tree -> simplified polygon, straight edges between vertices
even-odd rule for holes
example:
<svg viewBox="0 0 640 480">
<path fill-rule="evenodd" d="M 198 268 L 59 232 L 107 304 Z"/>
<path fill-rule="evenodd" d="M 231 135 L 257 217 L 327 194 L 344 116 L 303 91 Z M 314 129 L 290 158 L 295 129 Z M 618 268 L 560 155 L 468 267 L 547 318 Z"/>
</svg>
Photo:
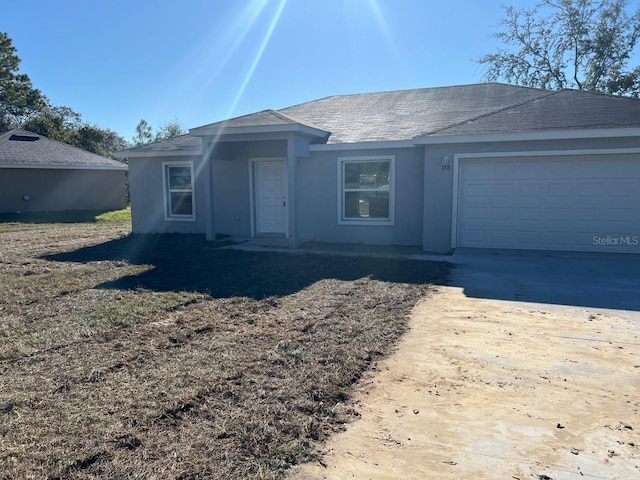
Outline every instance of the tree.
<svg viewBox="0 0 640 480">
<path fill-rule="evenodd" d="M 155 141 L 166 139 L 168 139 L 185 134 L 186 131 L 180 121 L 176 119 L 172 121 L 160 125 L 159 130 L 155 136 Z"/>
<path fill-rule="evenodd" d="M 152 128 L 145 119 L 141 119 L 136 127 L 136 133 L 132 140 L 134 146 L 138 146 L 143 145 L 149 143 L 153 141 Z"/>
<path fill-rule="evenodd" d="M 20 60 L 16 53 L 17 51 L 8 35 L 0 31 L 0 132 L 9 129 L 18 125 L 42 109 L 46 103 L 46 97 L 38 90 L 33 87 L 31 81 L 27 75 L 18 73 Z"/>
<path fill-rule="evenodd" d="M 82 124 L 81 115 L 70 108 L 65 106 L 59 107 L 46 106 L 41 111 L 22 123 L 21 128 L 40 134 L 64 143 L 74 144 L 75 134 Z"/>
<path fill-rule="evenodd" d="M 505 47 L 479 58 L 476 62 L 487 67 L 484 78 L 487 82 L 501 79 L 519 85 L 549 89 L 573 88 L 590 91 L 622 95 L 636 96 L 640 95 L 640 66 L 629 68 L 629 62 L 640 37 L 640 8 L 632 14 L 627 13 L 626 0 L 542 0 L 532 8 L 517 9 L 513 6 L 505 7 L 505 15 L 500 24 L 501 30 L 491 35 L 503 43 Z"/>
<path fill-rule="evenodd" d="M 81 115 L 69 107 L 56 107 L 48 106 L 22 124 L 22 128 L 100 155 L 110 157 L 114 152 L 127 148 L 127 143 L 123 138 L 113 131 L 83 122 Z"/>
<path fill-rule="evenodd" d="M 122 150 L 128 147 L 126 140 L 115 132 L 109 129 L 100 128 L 96 125 L 86 124 L 82 124 L 76 133 L 76 137 L 73 143 L 77 147 L 103 156 L 110 157 L 117 151 Z"/>
<path fill-rule="evenodd" d="M 18 127 L 43 135 L 55 140 L 72 145 L 103 156 L 110 156 L 116 151 L 127 147 L 126 141 L 115 132 L 82 122 L 81 114 L 66 106 L 52 106 L 44 95 L 33 87 L 28 75 L 18 73 L 20 61 L 16 50 L 7 34 L 0 32 L 0 131 Z"/>
<path fill-rule="evenodd" d="M 172 138 L 186 133 L 186 131 L 182 125 L 177 119 L 160 125 L 158 132 L 156 132 L 154 136 L 152 128 L 146 120 L 141 119 L 136 128 L 136 133 L 132 139 L 133 146 L 138 146 L 157 141 Z"/>
</svg>

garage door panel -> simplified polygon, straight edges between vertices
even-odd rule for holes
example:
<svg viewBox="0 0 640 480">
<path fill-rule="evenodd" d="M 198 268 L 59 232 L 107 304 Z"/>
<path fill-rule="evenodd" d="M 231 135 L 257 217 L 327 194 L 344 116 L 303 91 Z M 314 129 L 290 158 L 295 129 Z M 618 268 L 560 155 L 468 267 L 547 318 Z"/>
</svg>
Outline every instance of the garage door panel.
<svg viewBox="0 0 640 480">
<path fill-rule="evenodd" d="M 522 221 L 529 222 L 534 221 L 532 222 L 537 222 L 541 220 L 543 216 L 543 212 L 542 208 L 538 207 L 524 207 L 518 209 L 518 219 Z"/>
<path fill-rule="evenodd" d="M 520 195 L 528 197 L 542 197 L 544 194 L 544 186 L 540 183 L 531 183 L 524 180 L 519 186 Z"/>
<path fill-rule="evenodd" d="M 630 219 L 633 215 L 633 209 L 629 208 L 615 208 L 607 210 L 608 220 L 609 223 L 613 223 L 628 224 Z M 640 215 L 640 212 L 637 213 Z"/>
<path fill-rule="evenodd" d="M 487 188 L 488 188 L 487 184 L 469 182 L 465 191 L 464 194 L 469 197 L 487 197 Z"/>
<path fill-rule="evenodd" d="M 569 183 L 562 183 L 554 182 L 548 184 L 546 191 L 547 197 L 567 197 L 574 194 L 575 186 Z"/>
<path fill-rule="evenodd" d="M 600 196 L 605 192 L 605 188 L 602 182 L 583 182 L 578 186 L 579 194 L 584 197 L 596 197 Z"/>
<path fill-rule="evenodd" d="M 492 198 L 511 197 L 514 193 L 514 185 L 511 183 L 501 183 L 493 185 L 492 184 L 491 193 Z"/>
<path fill-rule="evenodd" d="M 489 220 L 502 221 L 508 221 L 512 220 L 513 216 L 513 209 L 509 207 L 492 207 L 488 209 L 489 214 L 488 216 Z"/>
<path fill-rule="evenodd" d="M 619 182 L 613 181 L 609 184 L 612 197 L 628 198 L 630 201 L 636 193 L 639 187 L 638 185 L 631 182 Z"/>
<path fill-rule="evenodd" d="M 605 237 L 630 238 L 640 236 L 640 156 L 620 155 L 616 156 L 589 156 L 498 158 L 464 159 L 459 163 L 457 246 L 485 248 L 507 248 L 640 253 L 640 244 L 622 240 L 605 242 L 598 240 Z"/>
<path fill-rule="evenodd" d="M 492 177 L 489 172 L 490 165 L 485 163 L 475 163 L 473 164 L 469 164 L 464 172 L 461 172 L 461 179 L 465 180 L 477 181 L 481 181 L 486 180 Z"/>
<path fill-rule="evenodd" d="M 467 222 L 471 222 L 475 220 L 482 220 L 482 221 L 486 220 L 486 209 L 483 207 L 470 207 L 465 210 L 464 215 L 464 220 Z"/>
<path fill-rule="evenodd" d="M 549 221 L 554 222 L 567 222 L 571 220 L 571 209 L 564 207 L 559 207 L 555 208 L 551 208 L 546 210 L 546 217 Z"/>
</svg>

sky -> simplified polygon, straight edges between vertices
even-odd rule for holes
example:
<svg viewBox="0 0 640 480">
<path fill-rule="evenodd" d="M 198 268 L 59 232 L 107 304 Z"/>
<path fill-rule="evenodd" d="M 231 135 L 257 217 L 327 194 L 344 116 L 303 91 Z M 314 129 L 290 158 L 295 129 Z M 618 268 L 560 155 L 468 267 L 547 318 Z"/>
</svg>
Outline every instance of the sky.
<svg viewBox="0 0 640 480">
<path fill-rule="evenodd" d="M 474 60 L 498 47 L 491 37 L 503 15 L 503 0 L 174 0 L 34 0 L 2 4 L 0 30 L 10 35 L 22 61 L 20 68 L 54 105 L 67 106 L 82 114 L 83 121 L 114 130 L 130 140 L 140 119 L 145 118 L 155 130 L 160 125 L 177 119 L 186 129 L 228 118 L 271 108 L 277 109 L 332 95 L 476 83 L 481 82 L 483 71 Z M 526 7 L 534 2 L 513 0 L 508 4 Z"/>
</svg>

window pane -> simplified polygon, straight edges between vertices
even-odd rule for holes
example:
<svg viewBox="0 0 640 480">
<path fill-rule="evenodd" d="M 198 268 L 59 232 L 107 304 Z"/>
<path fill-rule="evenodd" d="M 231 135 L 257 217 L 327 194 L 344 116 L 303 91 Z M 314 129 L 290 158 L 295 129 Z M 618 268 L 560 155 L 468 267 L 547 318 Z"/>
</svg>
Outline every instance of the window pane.
<svg viewBox="0 0 640 480">
<path fill-rule="evenodd" d="M 170 210 L 172 215 L 193 215 L 192 204 L 192 196 L 191 192 L 170 192 Z"/>
<path fill-rule="evenodd" d="M 169 187 L 172 190 L 191 190 L 191 170 L 189 166 L 183 167 L 179 167 L 172 166 L 168 167 Z"/>
<path fill-rule="evenodd" d="M 390 178 L 390 161 L 375 161 L 373 162 L 346 162 L 344 165 L 344 189 L 368 189 L 389 188 Z"/>
<path fill-rule="evenodd" d="M 389 192 L 345 192 L 345 209 L 344 213 L 345 219 L 352 218 L 389 219 Z"/>
</svg>

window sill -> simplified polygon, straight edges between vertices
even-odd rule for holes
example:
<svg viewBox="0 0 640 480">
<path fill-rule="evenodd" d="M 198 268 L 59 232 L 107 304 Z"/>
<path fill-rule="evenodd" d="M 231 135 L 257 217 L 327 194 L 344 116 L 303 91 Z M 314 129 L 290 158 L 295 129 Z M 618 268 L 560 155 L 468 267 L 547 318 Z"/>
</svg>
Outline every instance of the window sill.
<svg viewBox="0 0 640 480">
<path fill-rule="evenodd" d="M 363 226 L 394 226 L 394 222 L 392 219 L 386 220 L 378 220 L 380 221 L 372 220 L 358 220 L 352 219 L 354 220 L 348 219 L 350 220 L 338 220 L 338 225 Z"/>
<path fill-rule="evenodd" d="M 195 222 L 196 220 L 195 216 L 183 217 L 166 217 L 165 215 L 164 221 L 167 222 L 172 222 L 176 221 L 181 222 Z"/>
</svg>

